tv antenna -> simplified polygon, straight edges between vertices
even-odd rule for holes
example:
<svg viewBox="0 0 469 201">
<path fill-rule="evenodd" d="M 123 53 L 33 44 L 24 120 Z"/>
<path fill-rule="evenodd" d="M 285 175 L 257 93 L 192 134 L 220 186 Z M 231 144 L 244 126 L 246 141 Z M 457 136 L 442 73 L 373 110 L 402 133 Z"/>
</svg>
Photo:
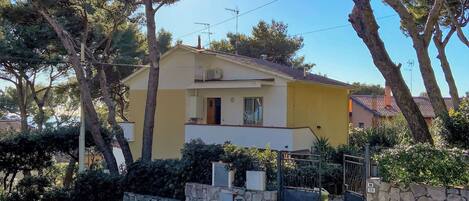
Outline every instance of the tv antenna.
<svg viewBox="0 0 469 201">
<path fill-rule="evenodd" d="M 236 24 L 235 28 L 236 32 L 235 51 L 236 54 L 238 54 L 238 49 L 239 37 L 238 24 L 239 20 L 238 20 L 240 11 L 237 6 L 235 9 L 225 8 L 225 10 L 229 11 L 235 14 L 236 18 Z"/>
<path fill-rule="evenodd" d="M 210 30 L 210 24 L 208 23 L 200 22 L 196 22 L 194 23 L 200 25 L 204 26 L 207 31 L 203 32 L 201 32 L 207 34 L 209 42 L 210 45 L 211 43 L 211 35 L 213 34 Z"/>
<path fill-rule="evenodd" d="M 414 60 L 409 60 L 408 59 L 407 64 L 408 67 L 403 70 L 408 71 L 410 72 L 410 90 L 412 94 L 413 90 L 413 72 Z"/>
</svg>

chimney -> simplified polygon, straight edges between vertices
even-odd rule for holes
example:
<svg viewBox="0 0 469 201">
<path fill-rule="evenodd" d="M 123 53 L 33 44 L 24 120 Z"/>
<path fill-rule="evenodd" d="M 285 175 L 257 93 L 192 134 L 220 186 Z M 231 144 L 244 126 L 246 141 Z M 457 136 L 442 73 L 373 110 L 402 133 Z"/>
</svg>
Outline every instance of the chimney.
<svg viewBox="0 0 469 201">
<path fill-rule="evenodd" d="M 307 73 L 308 73 L 306 68 L 303 68 L 303 73 L 304 79 L 307 75 Z"/>
<path fill-rule="evenodd" d="M 391 93 L 391 89 L 389 85 L 388 86 L 388 82 L 386 82 L 384 92 L 384 102 L 385 108 L 391 108 L 392 106 L 391 99 L 392 101 Z"/>
<path fill-rule="evenodd" d="M 198 36 L 198 40 L 197 49 L 200 49 L 198 50 L 202 49 L 201 44 L 201 38 L 199 34 Z"/>
</svg>

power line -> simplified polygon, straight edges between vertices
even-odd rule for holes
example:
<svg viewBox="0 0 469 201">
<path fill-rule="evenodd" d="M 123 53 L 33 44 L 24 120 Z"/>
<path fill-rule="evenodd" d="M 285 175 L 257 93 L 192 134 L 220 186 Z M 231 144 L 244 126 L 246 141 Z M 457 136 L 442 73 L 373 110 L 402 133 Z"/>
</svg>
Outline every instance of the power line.
<svg viewBox="0 0 469 201">
<path fill-rule="evenodd" d="M 70 62 L 62 60 L 53 60 L 47 61 L 49 60 L 31 58 L 21 57 L 8 57 L 0 56 L 0 59 L 5 59 L 18 61 L 33 62 L 39 62 L 42 64 L 70 64 Z M 117 64 L 113 63 L 95 62 L 85 62 L 89 64 L 108 66 L 128 67 L 147 68 L 151 67 L 148 65 L 128 64 Z"/>
<path fill-rule="evenodd" d="M 301 36 L 310 34 L 320 32 L 332 30 L 337 29 L 343 28 L 351 26 L 351 24 L 342 24 L 344 25 L 339 25 L 323 28 L 309 31 L 296 34 L 293 35 L 296 36 Z M 378 20 L 389 18 L 396 16 L 398 15 L 396 14 L 391 14 L 393 15 L 388 15 L 375 18 Z"/>
<path fill-rule="evenodd" d="M 278 1 L 280 0 L 274 0 L 269 2 L 254 8 L 245 12 L 239 14 L 239 15 L 231 17 L 216 23 L 211 26 L 212 27 L 214 27 L 225 23 L 247 14 L 251 13 L 252 12 L 265 7 Z M 207 30 L 207 28 L 203 28 L 180 36 L 176 38 L 179 39 L 180 39 L 194 34 L 199 32 Z"/>
</svg>

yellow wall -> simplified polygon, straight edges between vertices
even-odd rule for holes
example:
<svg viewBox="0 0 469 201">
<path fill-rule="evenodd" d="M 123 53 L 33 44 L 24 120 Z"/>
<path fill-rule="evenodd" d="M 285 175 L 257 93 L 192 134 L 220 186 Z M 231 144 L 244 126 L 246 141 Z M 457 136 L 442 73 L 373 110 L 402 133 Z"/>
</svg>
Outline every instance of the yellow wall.
<svg viewBox="0 0 469 201">
<path fill-rule="evenodd" d="M 328 138 L 331 145 L 335 146 L 347 143 L 348 131 L 348 90 L 343 88 L 332 87 L 316 84 L 294 82 L 292 83 L 288 83 L 287 100 L 287 127 L 302 127 L 306 126 L 312 129 L 318 137 L 324 137 Z"/>
<path fill-rule="evenodd" d="M 185 108 L 185 90 L 158 90 L 158 100 L 156 122 L 154 131 L 153 146 L 153 158 L 156 159 L 179 158 L 184 141 Z M 134 135 L 134 141 L 130 142 L 130 146 L 134 159 L 137 159 L 141 157 L 142 140 L 143 124 L 146 98 L 146 90 L 130 90 L 129 120 L 135 122 Z"/>
</svg>

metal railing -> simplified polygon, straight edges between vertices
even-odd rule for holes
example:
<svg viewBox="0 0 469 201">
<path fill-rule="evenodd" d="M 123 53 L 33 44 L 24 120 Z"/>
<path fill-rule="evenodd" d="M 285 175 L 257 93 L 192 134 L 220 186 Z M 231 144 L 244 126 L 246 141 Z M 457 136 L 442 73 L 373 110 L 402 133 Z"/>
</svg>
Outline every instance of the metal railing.
<svg viewBox="0 0 469 201">
<path fill-rule="evenodd" d="M 322 164 L 323 162 L 320 154 L 302 153 L 296 153 L 278 152 L 277 166 L 278 170 L 277 173 L 278 195 L 281 201 L 284 197 L 283 191 L 287 189 L 291 189 L 306 192 L 313 192 L 318 194 L 318 197 L 321 197 L 322 183 L 321 179 L 322 175 L 321 175 L 323 166 Z"/>
<path fill-rule="evenodd" d="M 350 191 L 361 195 L 366 197 L 366 181 L 371 175 L 371 163 L 369 147 L 368 144 L 365 148 L 365 151 L 363 155 L 355 155 L 343 154 L 343 191 Z"/>
</svg>

